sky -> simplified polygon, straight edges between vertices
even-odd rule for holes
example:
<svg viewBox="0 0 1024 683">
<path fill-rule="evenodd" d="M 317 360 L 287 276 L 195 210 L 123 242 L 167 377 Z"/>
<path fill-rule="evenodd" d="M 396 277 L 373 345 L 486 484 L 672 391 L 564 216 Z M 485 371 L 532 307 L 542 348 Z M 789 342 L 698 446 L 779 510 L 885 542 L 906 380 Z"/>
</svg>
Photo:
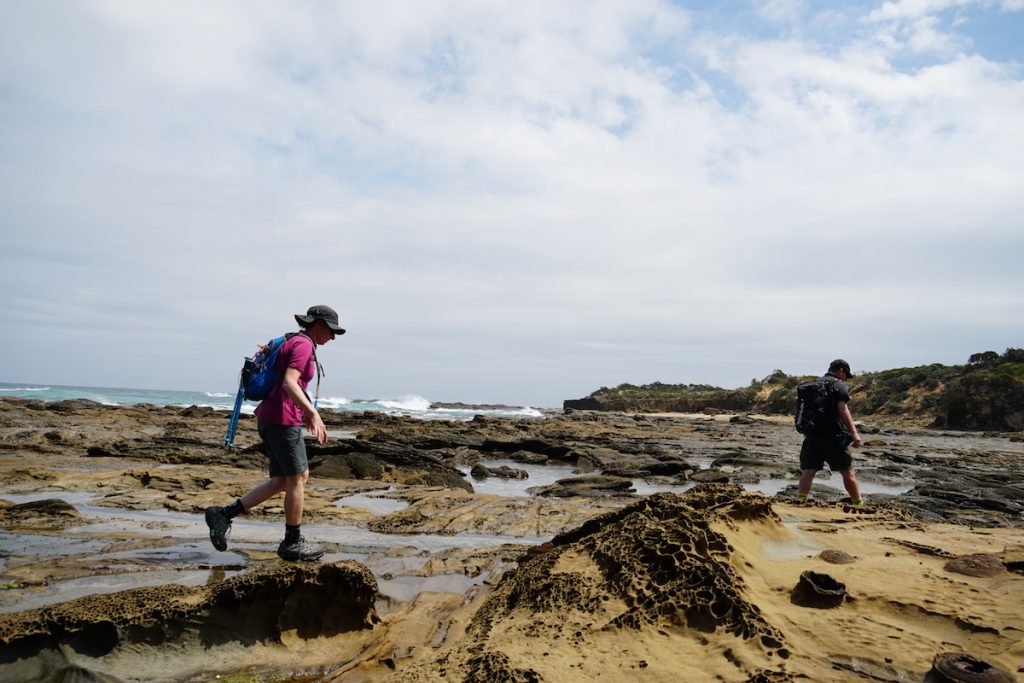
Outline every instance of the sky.
<svg viewBox="0 0 1024 683">
<path fill-rule="evenodd" d="M 268 339 L 296 328 L 293 315 L 317 303 L 335 307 L 349 332 L 322 348 L 323 396 L 374 399 L 419 395 L 434 400 L 555 407 L 605 386 L 658 381 L 740 387 L 780 369 L 791 374 L 821 373 L 838 356 L 861 372 L 932 363 L 963 364 L 973 352 L 1024 347 L 1024 0 L 966 0 L 671 2 L 659 0 L 362 2 L 206 0 L 0 0 L 0 381 L 233 392 L 242 358 Z"/>
</svg>

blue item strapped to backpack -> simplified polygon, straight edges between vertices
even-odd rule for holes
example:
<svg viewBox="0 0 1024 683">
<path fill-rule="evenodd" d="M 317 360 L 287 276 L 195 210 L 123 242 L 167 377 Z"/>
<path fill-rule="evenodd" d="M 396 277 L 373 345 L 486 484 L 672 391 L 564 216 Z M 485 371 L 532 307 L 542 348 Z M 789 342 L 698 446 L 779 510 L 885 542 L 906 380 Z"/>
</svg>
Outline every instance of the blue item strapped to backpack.
<svg viewBox="0 0 1024 683">
<path fill-rule="evenodd" d="M 263 400 L 278 382 L 280 378 L 276 368 L 276 362 L 281 347 L 287 339 L 297 333 L 290 333 L 271 340 L 265 345 L 261 345 L 256 354 L 245 358 L 240 375 L 239 386 L 224 442 L 225 448 L 233 448 L 234 440 L 243 399 L 258 401 Z"/>
</svg>

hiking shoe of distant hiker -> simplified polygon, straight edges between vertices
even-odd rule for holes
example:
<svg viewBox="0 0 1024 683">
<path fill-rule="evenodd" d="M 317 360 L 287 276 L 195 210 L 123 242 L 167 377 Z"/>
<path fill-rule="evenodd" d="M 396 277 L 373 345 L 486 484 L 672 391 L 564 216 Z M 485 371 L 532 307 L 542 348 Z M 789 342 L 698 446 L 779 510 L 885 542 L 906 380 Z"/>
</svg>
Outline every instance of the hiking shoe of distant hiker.
<svg viewBox="0 0 1024 683">
<path fill-rule="evenodd" d="M 325 552 L 319 545 L 307 541 L 300 535 L 297 540 L 290 542 L 282 541 L 278 548 L 277 554 L 282 559 L 288 561 L 312 561 L 319 560 Z"/>
<path fill-rule="evenodd" d="M 232 521 L 224 512 L 224 508 L 220 507 L 210 507 L 205 509 L 205 519 L 209 529 L 210 540 L 215 549 L 219 551 L 225 551 L 227 548 L 227 538 L 230 533 Z"/>
</svg>

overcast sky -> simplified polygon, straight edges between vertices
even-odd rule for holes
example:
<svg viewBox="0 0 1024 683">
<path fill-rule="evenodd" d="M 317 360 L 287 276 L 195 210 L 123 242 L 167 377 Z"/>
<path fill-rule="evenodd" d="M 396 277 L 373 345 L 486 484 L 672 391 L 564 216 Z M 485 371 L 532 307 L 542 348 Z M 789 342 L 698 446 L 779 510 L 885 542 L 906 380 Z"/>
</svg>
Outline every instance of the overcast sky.
<svg viewBox="0 0 1024 683">
<path fill-rule="evenodd" d="M 324 395 L 390 399 L 413 393 L 434 400 L 555 406 L 604 386 L 657 381 L 742 386 L 778 368 L 790 373 L 819 373 L 839 355 L 857 372 L 931 363 L 963 363 L 972 352 L 1024 346 L 1024 0 L 661 2 L 657 0 L 362 2 L 0 0 L 0 381 L 232 392 L 241 360 L 261 341 L 294 328 L 292 315 L 320 302 L 336 307 L 349 333 L 323 348 Z"/>
</svg>

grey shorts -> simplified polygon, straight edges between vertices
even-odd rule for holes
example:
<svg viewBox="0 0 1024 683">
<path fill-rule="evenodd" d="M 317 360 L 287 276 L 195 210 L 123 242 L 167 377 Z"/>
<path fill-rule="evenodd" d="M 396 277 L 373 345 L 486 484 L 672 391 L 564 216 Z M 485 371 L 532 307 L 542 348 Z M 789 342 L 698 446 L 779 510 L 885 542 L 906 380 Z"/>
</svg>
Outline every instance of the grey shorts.
<svg viewBox="0 0 1024 683">
<path fill-rule="evenodd" d="M 800 470 L 821 470 L 826 462 L 832 471 L 851 469 L 853 460 L 847 448 L 843 447 L 839 441 L 839 435 L 825 434 L 805 435 L 800 454 Z"/>
<path fill-rule="evenodd" d="M 280 425 L 258 421 L 258 432 L 263 441 L 265 449 L 269 462 L 269 477 L 289 476 L 303 473 L 308 470 L 308 461 L 301 426 Z"/>
</svg>

